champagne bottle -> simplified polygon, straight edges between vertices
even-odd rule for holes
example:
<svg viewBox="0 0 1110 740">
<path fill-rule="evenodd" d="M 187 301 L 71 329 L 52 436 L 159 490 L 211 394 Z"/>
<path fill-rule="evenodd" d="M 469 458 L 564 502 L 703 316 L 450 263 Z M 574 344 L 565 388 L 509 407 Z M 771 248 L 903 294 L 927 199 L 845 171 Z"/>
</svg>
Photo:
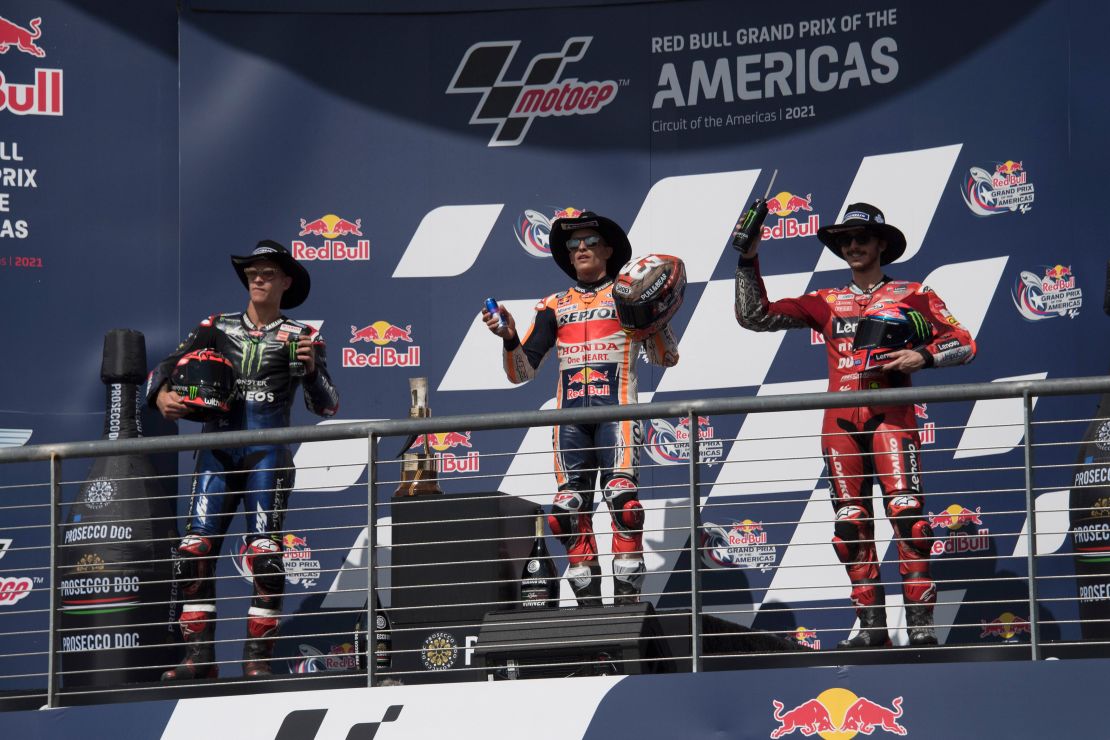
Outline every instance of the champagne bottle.
<svg viewBox="0 0 1110 740">
<path fill-rule="evenodd" d="M 553 562 L 545 545 L 542 510 L 537 507 L 535 517 L 535 537 L 533 547 L 523 567 L 520 583 L 520 592 L 522 608 L 555 608 L 558 604 L 558 580 Z"/>
<path fill-rule="evenodd" d="M 392 665 L 392 637 L 390 620 L 387 611 L 382 608 L 380 599 L 375 592 L 375 613 L 374 646 L 372 650 L 375 662 L 375 670 L 389 670 Z M 355 633 L 356 659 L 359 670 L 365 670 L 366 666 L 364 661 L 367 653 L 366 632 L 363 625 L 365 616 L 360 616 L 356 622 Z"/>
</svg>

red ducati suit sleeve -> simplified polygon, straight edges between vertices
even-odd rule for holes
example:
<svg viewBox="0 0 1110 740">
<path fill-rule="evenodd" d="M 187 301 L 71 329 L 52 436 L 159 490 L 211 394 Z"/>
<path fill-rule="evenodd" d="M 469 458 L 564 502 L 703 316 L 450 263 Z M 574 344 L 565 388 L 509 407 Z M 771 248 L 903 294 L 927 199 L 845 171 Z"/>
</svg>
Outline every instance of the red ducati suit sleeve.
<svg viewBox="0 0 1110 740">
<path fill-rule="evenodd" d="M 976 343 L 967 330 L 948 310 L 942 299 L 927 286 L 918 285 L 916 290 L 903 300 L 906 305 L 920 312 L 934 328 L 935 336 L 929 344 L 919 350 L 925 359 L 926 367 L 940 367 L 970 363 L 973 360 L 977 351 Z"/>
</svg>

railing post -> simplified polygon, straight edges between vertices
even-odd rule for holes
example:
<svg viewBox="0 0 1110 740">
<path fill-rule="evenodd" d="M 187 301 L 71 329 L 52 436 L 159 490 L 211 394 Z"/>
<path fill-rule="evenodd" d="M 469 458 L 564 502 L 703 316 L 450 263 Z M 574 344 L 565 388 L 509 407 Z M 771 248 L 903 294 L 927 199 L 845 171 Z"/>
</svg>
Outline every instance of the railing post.
<svg viewBox="0 0 1110 740">
<path fill-rule="evenodd" d="M 1032 426 L 1032 417 L 1033 407 L 1031 393 L 1027 390 L 1023 393 L 1024 409 L 1024 452 L 1026 511 L 1028 524 L 1028 536 L 1027 559 L 1030 637 L 1031 643 L 1031 659 L 1036 661 L 1041 659 L 1041 648 L 1039 636 L 1039 622 L 1037 610 L 1037 585 L 1036 574 L 1037 570 L 1036 557 L 1037 538 L 1034 483 Z"/>
<path fill-rule="evenodd" d="M 47 706 L 54 709 L 57 705 L 57 696 L 58 684 L 57 665 L 58 625 L 57 620 L 58 608 L 57 604 L 58 578 L 58 529 L 61 518 L 61 460 L 56 454 L 50 457 L 50 537 L 49 561 L 50 573 L 49 587 L 48 648 L 48 663 Z"/>
<path fill-rule="evenodd" d="M 700 672 L 702 651 L 700 571 L 700 531 L 699 456 L 700 452 L 698 418 L 694 410 L 690 409 L 688 413 L 689 447 L 690 558 L 691 608 L 691 660 L 692 672 Z"/>
<path fill-rule="evenodd" d="M 367 479 L 367 530 L 365 563 L 367 568 L 367 607 L 365 628 L 366 644 L 367 686 L 371 687 L 375 684 L 376 661 L 376 580 L 375 576 L 376 556 L 376 522 L 377 458 L 377 436 L 372 431 L 368 436 Z"/>
</svg>

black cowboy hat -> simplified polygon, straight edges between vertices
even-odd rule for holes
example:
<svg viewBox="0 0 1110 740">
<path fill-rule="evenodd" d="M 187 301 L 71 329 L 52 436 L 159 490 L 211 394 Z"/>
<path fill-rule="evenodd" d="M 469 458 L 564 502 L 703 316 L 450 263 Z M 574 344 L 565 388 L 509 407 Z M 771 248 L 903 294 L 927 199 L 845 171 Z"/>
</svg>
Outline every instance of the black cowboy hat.
<svg viewBox="0 0 1110 740">
<path fill-rule="evenodd" d="M 886 242 L 886 249 L 881 253 L 880 264 L 885 266 L 897 260 L 906 250 L 906 240 L 904 235 L 898 228 L 886 223 L 883 212 L 871 204 L 861 202 L 848 205 L 843 222 L 820 228 L 817 233 L 818 239 L 837 256 L 843 259 L 842 248 L 836 244 L 836 239 L 839 234 L 865 229 L 871 231 Z"/>
<path fill-rule="evenodd" d="M 292 278 L 292 283 L 282 296 L 280 308 L 285 309 L 297 307 L 305 301 L 310 291 L 311 285 L 310 277 L 307 271 L 288 251 L 284 246 L 274 240 L 261 240 L 249 256 L 230 256 L 234 268 L 244 286 L 249 288 L 249 283 L 244 271 L 247 266 L 261 260 L 269 260 L 277 264 L 285 274 Z"/>
<path fill-rule="evenodd" d="M 615 222 L 590 211 L 583 211 L 572 217 L 564 217 L 556 218 L 551 226 L 549 239 L 552 255 L 558 266 L 572 278 L 577 279 L 577 274 L 572 262 L 570 253 L 566 247 L 566 241 L 576 229 L 595 229 L 612 249 L 612 253 L 606 264 L 606 273 L 611 277 L 615 277 L 623 265 L 631 259 L 632 249 L 627 236 L 622 228 Z"/>
</svg>

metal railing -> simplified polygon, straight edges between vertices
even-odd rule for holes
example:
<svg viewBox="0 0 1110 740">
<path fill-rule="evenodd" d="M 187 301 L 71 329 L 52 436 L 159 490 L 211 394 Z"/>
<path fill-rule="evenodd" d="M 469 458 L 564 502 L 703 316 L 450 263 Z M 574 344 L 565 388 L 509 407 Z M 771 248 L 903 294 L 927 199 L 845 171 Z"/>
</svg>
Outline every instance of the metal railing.
<svg viewBox="0 0 1110 740">
<path fill-rule="evenodd" d="M 40 697 L 51 707 L 75 698 L 130 692 L 141 698 L 160 698 L 173 684 L 85 682 L 96 670 L 65 666 L 74 644 L 100 629 L 63 626 L 62 557 L 82 545 L 66 535 L 89 523 L 63 520 L 75 497 L 66 493 L 93 481 L 63 476 L 63 461 L 262 445 L 366 440 L 365 456 L 339 455 L 314 465 L 332 472 L 346 468 L 365 484 L 319 484 L 308 506 L 299 492 L 287 518 L 287 579 L 332 581 L 322 602 L 285 615 L 282 631 L 300 622 L 309 626 L 277 640 L 300 641 L 300 655 L 285 659 L 292 673 L 273 677 L 275 689 L 344 672 L 363 676 L 366 684 L 415 681 L 449 668 L 458 678 L 611 673 L 674 665 L 695 671 L 787 660 L 802 664 L 814 656 L 814 629 L 803 626 L 824 620 L 848 626 L 853 618 L 843 566 L 831 556 L 832 506 L 817 515 L 824 480 L 817 425 L 771 436 L 706 436 L 705 418 L 843 408 L 1013 399 L 1022 403 L 1018 450 L 1000 452 L 1002 463 L 983 465 L 984 451 L 936 444 L 973 427 L 963 423 L 931 428 L 937 442 L 921 450 L 924 509 L 950 532 L 933 543 L 938 632 L 949 635 L 975 628 L 1006 638 L 997 646 L 942 639 L 934 654 L 986 649 L 1025 650 L 1033 661 L 1043 658 L 1046 645 L 1092 644 L 1065 636 L 1079 628 L 1080 618 L 1055 618 L 1050 611 L 1078 605 L 1079 597 L 1063 593 L 1090 576 L 1062 572 L 1071 553 L 1058 546 L 1041 553 L 1040 540 L 1064 541 L 1071 529 L 1038 529 L 1038 517 L 1071 515 L 1058 485 L 1038 485 L 1038 476 L 1055 479 L 1078 468 L 1062 456 L 1077 454 L 1089 418 L 1034 419 L 1034 399 L 1107 393 L 1110 376 L 792 395 L 690 400 L 636 405 L 330 424 L 322 426 L 0 448 L 0 570 L 0 697 Z M 637 607 L 528 611 L 513 587 L 532 542 L 533 503 L 549 503 L 557 488 L 548 467 L 528 459 L 551 459 L 551 447 L 472 453 L 474 463 L 451 462 L 457 474 L 441 476 L 441 485 L 470 492 L 441 497 L 392 498 L 402 479 L 399 459 L 381 454 L 382 440 L 428 435 L 675 418 L 688 436 L 667 441 L 672 456 L 660 462 L 642 454 L 639 488 L 648 517 L 644 529 L 649 570 L 641 600 L 657 605 L 656 619 L 670 628 L 638 637 L 639 651 L 621 652 L 620 624 L 642 626 L 647 617 Z M 216 601 L 242 613 L 250 595 L 225 592 L 249 576 L 249 564 L 225 542 L 217 563 L 239 562 L 238 570 L 215 567 Z M 952 534 L 982 517 L 1026 523 L 1008 530 L 979 526 L 974 550 L 938 566 L 947 549 L 971 545 Z M 375 633 L 378 595 L 390 617 L 392 646 L 376 666 L 374 640 L 357 647 L 354 623 L 369 637 Z M 707 539 L 711 522 L 739 509 L 770 512 L 715 529 L 736 538 L 736 554 Z M 101 573 L 142 565 L 167 565 L 168 557 L 90 562 L 67 568 L 72 573 Z M 1025 621 L 1008 609 L 997 620 L 959 621 L 959 609 L 1016 608 L 1020 602 L 1030 611 Z M 486 613 L 498 612 L 494 637 L 471 646 L 458 642 L 457 633 L 480 630 Z M 529 658 L 456 666 L 472 647 L 485 657 L 517 647 Z M 293 562 L 309 537 L 348 542 L 311 548 L 311 568 Z M 947 469 L 930 461 L 958 452 L 978 463 Z M 340 641 L 332 654 L 304 651 L 315 637 Z M 194 474 L 156 476 L 163 489 L 181 488 Z M 166 548 L 178 542 L 175 534 L 128 541 Z M 97 643 L 96 650 L 109 652 L 161 647 Z M 46 607 L 20 606 L 22 599 L 46 589 Z M 876 513 L 875 546 L 893 546 Z M 939 507 L 929 503 L 954 497 L 983 505 Z M 165 497 L 180 511 L 190 493 L 165 491 Z M 19 464 L 47 463 L 49 474 L 36 477 Z M 760 455 L 767 443 L 788 453 L 772 460 Z M 96 525 L 127 527 L 129 521 L 99 518 Z M 215 619 L 218 626 L 243 623 L 242 615 Z M 897 660 L 899 647 L 869 653 Z M 179 597 L 144 604 L 171 609 Z M 1015 550 L 1003 557 L 998 544 L 1012 540 Z M 130 627 L 168 627 L 155 618 Z M 561 606 L 575 604 L 564 582 Z M 899 589 L 899 578 L 883 582 L 889 593 Z M 331 626 L 311 626 L 326 611 Z M 240 641 L 224 637 L 217 654 Z M 147 582 L 171 586 L 170 576 Z M 562 547 L 550 547 L 561 564 Z M 350 629 L 333 627 L 344 618 Z"/>
</svg>

